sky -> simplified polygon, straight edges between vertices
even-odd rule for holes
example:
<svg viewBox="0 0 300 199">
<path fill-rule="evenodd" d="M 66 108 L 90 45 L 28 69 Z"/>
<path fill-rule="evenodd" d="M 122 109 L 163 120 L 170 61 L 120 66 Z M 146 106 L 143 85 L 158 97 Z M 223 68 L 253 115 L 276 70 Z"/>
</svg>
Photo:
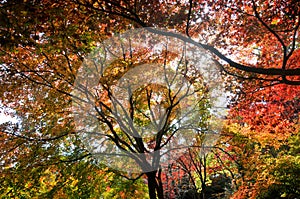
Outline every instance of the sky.
<svg viewBox="0 0 300 199">
<path fill-rule="evenodd" d="M 0 113 L 0 124 L 2 124 L 9 121 L 15 121 L 15 118 L 12 118 L 12 117 L 5 114 L 1 112 Z"/>
<path fill-rule="evenodd" d="M 15 112 L 11 109 L 4 107 L 3 106 L 1 102 L 0 103 L 0 124 L 2 124 L 9 121 L 13 122 L 17 122 L 17 121 L 16 117 L 13 117 L 7 113 L 13 113 Z"/>
</svg>

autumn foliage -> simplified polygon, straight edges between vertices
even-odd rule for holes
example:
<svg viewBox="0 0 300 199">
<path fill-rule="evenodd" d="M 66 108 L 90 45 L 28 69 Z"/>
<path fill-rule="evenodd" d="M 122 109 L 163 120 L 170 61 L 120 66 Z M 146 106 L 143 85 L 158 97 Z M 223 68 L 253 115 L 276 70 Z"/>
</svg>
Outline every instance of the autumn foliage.
<svg viewBox="0 0 300 199">
<path fill-rule="evenodd" d="M 43 0 L 39 1 L 29 0 L 8 1 L 0 1 L 0 100 L 1 112 L 16 117 L 18 122 L 0 123 L 0 197 L 5 198 L 110 198 L 186 198 L 190 197 L 207 198 L 211 197 L 240 199 L 253 198 L 297 198 L 300 194 L 299 186 L 300 160 L 300 131 L 299 122 L 300 100 L 300 51 L 299 47 L 300 3 L 296 0 L 188 0 L 184 1 L 166 0 L 69 0 L 63 1 Z M 84 59 L 107 39 L 124 32 L 143 27 L 156 27 L 148 29 L 151 33 L 174 38 L 184 43 L 194 45 L 206 54 L 219 69 L 223 77 L 228 103 L 228 114 L 224 120 L 223 128 L 218 131 L 219 139 L 213 145 L 205 148 L 201 139 L 164 169 L 157 167 L 153 173 L 130 174 L 112 169 L 94 159 L 82 142 L 79 131 L 75 127 L 72 105 L 72 100 L 76 77 Z M 131 69 L 140 64 L 151 63 L 146 57 L 149 49 L 141 48 L 139 52 L 125 54 L 114 62 L 99 82 L 111 86 Z M 151 91 L 159 91 L 162 87 L 151 85 L 136 93 L 135 100 L 141 102 L 134 108 L 147 109 L 147 99 L 142 99 Z M 110 89 L 103 89 L 99 97 L 94 99 L 95 106 L 109 106 Z M 206 118 L 210 100 L 202 100 L 201 105 L 206 110 L 200 113 Z M 196 66 L 189 72 L 201 80 L 201 73 Z M 149 196 L 147 184 L 151 177 L 153 183 L 151 188 L 156 192 Z M 168 121 L 170 124 L 178 113 L 175 108 Z M 143 111 L 133 120 L 143 123 Z M 162 104 L 166 107 L 173 107 L 166 99 Z M 146 146 L 151 150 L 155 145 L 154 140 Z M 160 59 L 151 61 L 163 64 L 165 60 Z M 189 75 L 188 82 L 198 82 Z M 207 92 L 205 85 L 201 85 L 203 92 Z M 205 134 L 207 129 L 202 128 L 201 133 Z M 172 59 L 174 55 L 169 54 L 168 59 Z M 104 112 L 108 113 L 111 109 L 107 108 Z M 107 135 L 113 134 L 108 130 Z"/>
</svg>

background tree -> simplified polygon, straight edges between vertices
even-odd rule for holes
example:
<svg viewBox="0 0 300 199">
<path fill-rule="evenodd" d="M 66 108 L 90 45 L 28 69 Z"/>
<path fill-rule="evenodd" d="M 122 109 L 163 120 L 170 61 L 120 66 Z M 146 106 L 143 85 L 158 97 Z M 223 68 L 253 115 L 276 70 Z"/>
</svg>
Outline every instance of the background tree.
<svg viewBox="0 0 300 199">
<path fill-rule="evenodd" d="M 227 143 L 227 147 L 223 147 L 233 158 L 236 169 L 238 191 L 234 194 L 234 198 L 253 198 L 288 197 L 293 197 L 299 193 L 298 189 L 293 180 L 299 175 L 295 173 L 298 169 L 299 165 L 298 159 L 299 155 L 295 150 L 291 140 L 297 140 L 299 132 L 299 104 L 298 97 L 300 87 L 282 84 L 270 86 L 265 82 L 263 83 L 256 81 L 256 84 L 262 84 L 260 88 L 254 88 L 254 81 L 250 82 L 244 82 L 241 88 L 242 92 L 236 102 L 231 109 L 230 118 L 228 126 L 228 131 L 225 132 L 223 143 Z M 284 183 L 279 176 L 285 179 Z M 291 178 L 282 176 L 294 176 Z M 296 153 L 290 153 L 291 150 Z M 269 86 L 262 86 L 265 84 Z"/>
</svg>

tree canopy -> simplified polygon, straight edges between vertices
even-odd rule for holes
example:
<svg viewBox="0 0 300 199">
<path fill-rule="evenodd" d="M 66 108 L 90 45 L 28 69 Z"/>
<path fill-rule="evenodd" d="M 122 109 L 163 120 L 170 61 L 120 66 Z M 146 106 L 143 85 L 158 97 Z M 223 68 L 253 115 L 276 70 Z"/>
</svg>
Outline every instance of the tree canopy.
<svg viewBox="0 0 300 199">
<path fill-rule="evenodd" d="M 48 0 L 19 0 L 0 1 L 0 105 L 13 111 L 2 110 L 6 114 L 16 115 L 17 121 L 0 124 L 0 152 L 1 198 L 37 198 L 41 197 L 60 198 L 132 198 L 184 198 L 193 193 L 195 197 L 270 198 L 275 197 L 288 198 L 299 197 L 299 132 L 300 86 L 299 48 L 300 4 L 298 0 L 180 0 L 68 0 L 64 1 Z M 135 160 L 141 168 L 141 174 L 124 172 L 94 157 L 99 151 L 91 150 L 96 144 L 86 145 L 86 139 L 101 140 L 103 136 L 113 144 L 102 144 L 109 152 L 120 148 Z M 217 129 L 220 138 L 206 151 L 202 135 L 209 132 L 214 93 L 212 89 L 218 86 L 224 87 L 223 95 L 228 104 L 228 116 L 224 120 L 223 128 Z M 165 168 L 160 167 L 162 156 L 154 153 L 158 150 L 163 151 L 169 143 L 178 144 L 189 139 L 195 138 L 187 150 L 181 153 Z M 151 82 L 150 76 L 165 80 L 165 84 L 145 83 L 132 92 L 119 81 L 126 79 L 146 77 L 146 81 Z M 153 40 L 138 33 L 128 40 L 119 37 L 144 27 Z M 150 48 L 160 42 L 163 47 L 160 52 Z M 95 130 L 96 137 L 83 137 L 81 133 L 88 132 L 90 136 Z M 201 69 L 206 67 L 215 68 L 206 75 Z M 94 85 L 89 88 L 93 75 L 97 76 Z M 208 63 L 203 61 L 199 54 L 207 56 Z M 215 79 L 214 73 L 222 75 L 220 79 Z M 81 74 L 86 81 L 77 81 Z M 144 45 L 134 46 L 134 40 Z M 117 91 L 130 95 L 116 95 Z M 216 85 L 207 85 L 207 79 Z M 116 167 L 126 167 L 123 162 Z M 156 65 L 162 66 L 162 70 L 157 70 Z M 87 107 L 91 114 L 87 117 Z M 143 70 L 137 70 L 143 64 Z M 148 153 L 152 158 L 144 157 Z M 171 73 L 166 66 L 171 67 Z"/>
</svg>

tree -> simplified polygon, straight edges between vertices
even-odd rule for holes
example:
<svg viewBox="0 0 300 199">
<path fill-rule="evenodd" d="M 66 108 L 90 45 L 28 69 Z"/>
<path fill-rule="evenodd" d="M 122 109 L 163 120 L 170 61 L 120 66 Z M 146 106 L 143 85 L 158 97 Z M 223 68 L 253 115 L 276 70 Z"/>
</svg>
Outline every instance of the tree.
<svg viewBox="0 0 300 199">
<path fill-rule="evenodd" d="M 213 120 L 209 108 L 213 106 L 214 100 L 208 98 L 212 95 L 217 99 L 218 69 L 214 69 L 213 62 L 206 61 L 206 57 L 198 51 L 186 51 L 194 48 L 171 38 L 153 34 L 144 29 L 121 35 L 106 42 L 90 54 L 89 59 L 85 60 L 77 75 L 77 79 L 74 85 L 73 98 L 75 114 L 78 131 L 83 132 L 83 140 L 89 144 L 90 151 L 111 166 L 126 171 L 146 173 L 150 198 L 163 198 L 163 188 L 159 173 L 160 168 L 174 159 L 197 138 L 197 132 L 202 132 L 208 120 Z M 205 65 L 201 70 L 198 66 L 200 63 Z M 145 44 L 151 48 L 143 48 Z"/>
<path fill-rule="evenodd" d="M 297 140 L 299 132 L 299 101 L 297 96 L 299 95 L 299 86 L 283 85 L 263 86 L 267 83 L 252 82 L 243 82 L 241 89 L 243 90 L 230 112 L 229 119 L 228 129 L 225 133 L 223 142 L 227 144 L 222 148 L 233 157 L 238 176 L 237 181 L 238 189 L 233 196 L 233 198 L 258 198 L 293 197 L 299 193 L 298 189 L 294 181 L 298 174 L 296 173 L 299 167 L 298 155 L 291 140 Z M 255 83 L 263 85 L 259 88 L 254 88 Z M 294 176 L 290 178 L 286 176 Z"/>
<path fill-rule="evenodd" d="M 242 85 L 242 90 L 253 91 L 252 87 L 270 86 L 280 83 L 295 85 L 299 84 L 299 7 L 299 2 L 294 0 L 278 1 L 229 1 L 225 0 L 211 1 L 149 1 L 73 0 L 61 2 L 44 0 L 39 2 L 33 1 L 2 1 L 0 16 L 0 50 L 1 100 L 4 105 L 14 109 L 22 122 L 20 126 L 7 125 L 1 134 L 1 155 L 4 161 L 3 166 L 18 164 L 23 168 L 31 168 L 45 162 L 51 163 L 60 161 L 62 151 L 68 151 L 68 160 L 75 160 L 79 161 L 88 155 L 87 151 L 82 150 L 82 143 L 78 142 L 78 135 L 74 130 L 74 125 L 71 115 L 71 93 L 75 79 L 75 74 L 86 56 L 99 43 L 116 33 L 121 33 L 129 29 L 141 27 L 163 27 L 167 29 L 175 29 L 177 32 L 161 31 L 151 28 L 147 29 L 154 33 L 175 38 L 202 48 L 213 55 L 217 64 L 222 68 L 224 72 L 231 75 L 227 80 L 227 84 L 238 81 L 232 77 L 241 77 L 244 83 L 248 78 L 249 82 Z M 297 97 L 297 87 L 278 85 L 274 87 L 264 88 L 266 92 L 263 96 L 268 99 L 268 112 L 255 118 L 254 122 L 261 122 L 260 116 L 270 122 L 272 117 L 281 118 L 287 117 L 285 111 L 289 114 L 293 107 L 298 107 L 297 99 L 293 99 L 286 96 L 279 100 L 271 99 L 272 88 L 280 92 L 286 89 L 291 91 L 291 96 Z M 283 134 L 286 130 L 290 133 L 299 127 L 290 124 L 297 119 L 295 111 L 294 116 L 284 120 L 285 125 L 273 123 L 264 133 L 273 131 L 281 132 L 279 137 L 285 140 L 289 137 Z M 247 98 L 244 103 L 237 104 L 238 110 L 251 104 L 251 99 L 261 100 L 262 104 L 257 103 L 252 111 L 264 108 L 265 99 L 261 99 L 261 95 L 253 94 L 253 98 Z M 245 122 L 239 121 L 240 125 L 251 124 L 251 117 L 246 118 L 247 114 L 242 112 L 235 115 L 237 120 L 239 114 Z M 283 116 L 279 116 L 274 111 L 276 107 L 281 107 Z M 280 140 L 272 145 L 280 148 Z M 258 129 L 262 123 L 251 127 Z M 147 95 L 147 89 L 140 93 Z M 240 88 L 233 91 L 240 92 Z M 145 108 L 140 105 L 140 109 Z"/>
<path fill-rule="evenodd" d="M 106 34 L 123 29 L 140 26 L 147 27 L 163 27 L 172 29 L 176 29 L 180 32 L 185 33 L 189 37 L 185 38 L 179 35 L 173 34 L 173 36 L 178 37 L 192 43 L 198 43 L 193 40 L 193 36 L 199 37 L 200 41 L 199 45 L 211 52 L 224 61 L 232 67 L 243 71 L 274 76 L 273 80 L 297 85 L 297 81 L 285 79 L 284 76 L 288 77 L 299 76 L 299 71 L 293 63 L 292 58 L 294 53 L 298 47 L 299 15 L 299 2 L 291 0 L 282 2 L 280 1 L 273 2 L 265 1 L 226 1 L 222 0 L 213 2 L 211 1 L 182 1 L 184 2 L 168 1 L 163 2 L 157 1 L 153 1 L 150 3 L 146 1 L 93 1 L 75 0 L 67 4 L 52 3 L 56 9 L 62 7 L 69 10 L 76 7 L 75 11 L 79 9 L 87 9 L 92 13 L 97 13 L 98 21 L 103 22 L 100 28 Z M 45 1 L 36 6 L 34 2 L 22 3 L 18 3 L 25 7 L 26 12 L 16 12 L 26 17 L 23 20 L 28 18 L 28 11 L 33 12 L 37 9 L 42 7 L 51 6 L 51 2 Z M 4 34 L 3 43 L 8 43 L 12 44 L 19 38 L 18 34 L 22 32 L 22 28 L 18 28 L 18 32 L 10 32 L 6 24 L 2 30 Z M 12 13 L 6 11 L 2 14 L 11 25 L 21 25 L 12 23 L 9 17 Z M 11 7 L 14 3 L 3 2 L 2 7 Z M 278 66 L 269 68 L 269 59 Z M 236 62 L 229 59 L 234 56 L 241 58 L 240 60 L 236 58 Z M 249 78 L 254 78 L 247 73 L 242 77 Z M 30 5 L 32 10 L 26 10 Z M 44 23 L 48 18 L 42 18 Z M 107 26 L 109 21 L 111 26 Z M 281 76 L 278 80 L 277 76 Z"/>
<path fill-rule="evenodd" d="M 78 5 L 67 2 L 56 3 L 51 1 L 36 2 L 32 1 L 10 1 L 1 3 L 1 72 L 1 100 L 4 105 L 13 109 L 19 120 L 17 125 L 7 123 L 1 127 L 1 178 L 4 185 L 1 189 L 1 196 L 14 197 L 26 197 L 31 198 L 40 194 L 44 196 L 48 194 L 61 198 L 60 194 L 70 195 L 74 194 L 82 197 L 103 194 L 103 187 L 108 182 L 100 181 L 104 168 L 97 168 L 93 163 L 89 164 L 85 162 L 90 155 L 84 148 L 74 130 L 73 120 L 70 109 L 71 103 L 68 93 L 72 90 L 71 86 L 77 69 L 81 64 L 82 56 L 91 49 L 95 40 L 102 39 L 103 35 L 95 34 L 98 30 L 87 24 L 98 19 L 92 17 L 93 13 L 88 14 L 78 10 Z M 95 183 L 101 183 L 98 188 L 102 190 L 91 190 L 95 185 L 88 180 L 85 172 L 91 172 L 95 172 Z M 41 176 L 55 177 L 55 184 L 47 185 L 47 180 L 40 182 Z M 86 189 L 80 193 L 76 181 L 84 184 L 81 188 Z M 74 169 L 81 169 L 75 175 Z M 117 188 L 116 194 L 120 191 L 125 191 Z"/>
<path fill-rule="evenodd" d="M 234 181 L 236 177 L 236 165 L 232 162 L 237 160 L 230 154 L 229 150 L 225 149 L 224 145 L 221 141 L 214 143 L 205 143 L 205 139 L 200 142 L 203 144 L 195 144 L 187 150 L 187 152 L 178 159 L 175 164 L 171 165 L 166 173 L 165 181 L 168 187 L 168 191 L 172 194 L 176 193 L 177 197 L 182 199 L 189 198 L 227 198 L 235 191 L 234 188 L 236 185 Z M 212 137 L 217 141 L 216 136 Z"/>
<path fill-rule="evenodd" d="M 247 130 L 231 126 L 229 131 L 226 136 L 228 148 L 224 147 L 227 153 L 228 153 L 233 157 L 232 166 L 235 176 L 236 190 L 233 194 L 232 198 L 270 198 L 293 197 L 297 196 L 299 191 L 297 184 L 299 164 L 298 157 L 294 143 L 298 138 L 298 133 L 290 136 L 289 140 L 282 142 L 281 146 L 275 149 L 273 146 L 266 145 L 264 139 L 255 138 L 254 136 L 247 134 Z M 259 131 L 255 133 L 259 136 Z"/>
<path fill-rule="evenodd" d="M 4 141 L 12 139 L 23 144 L 14 146 L 14 142 L 7 142 L 14 148 L 10 151 L 16 152 L 23 148 L 29 153 L 18 152 L 16 160 L 7 153 L 5 165 L 17 165 L 21 159 L 20 167 L 29 169 L 40 164 L 50 164 L 57 161 L 76 161 L 91 155 L 81 150 L 82 144 L 79 140 L 79 135 L 73 131 L 74 123 L 71 117 L 70 106 L 71 90 L 75 85 L 75 90 L 90 95 L 90 90 L 82 90 L 82 85 L 74 83 L 74 77 L 83 52 L 90 50 L 91 43 L 102 38 L 92 32 L 86 33 L 81 31 L 77 34 L 81 36 L 85 34 L 85 38 L 93 39 L 78 44 L 74 38 L 69 38 L 68 33 L 72 35 L 76 25 L 63 20 L 59 21 L 60 12 L 65 11 L 70 12 L 70 17 L 66 20 L 72 20 L 74 15 L 69 9 L 77 6 L 71 3 L 70 7 L 44 2 L 45 12 L 51 14 L 57 12 L 58 17 L 45 22 L 50 24 L 43 32 L 36 32 L 34 38 L 29 32 L 41 24 L 28 24 L 33 26 L 20 33 L 26 39 L 16 46 L 10 45 L 3 47 L 2 66 L 4 89 L 2 94 L 11 97 L 20 92 L 20 99 L 13 107 L 21 119 L 22 123 L 14 129 L 3 129 L 3 134 L 9 137 Z M 162 154 L 154 152 L 168 144 L 177 131 L 192 132 L 196 130 L 197 124 L 203 120 L 196 115 L 205 111 L 207 102 L 206 93 L 201 74 L 194 65 L 198 63 L 193 60 L 189 59 L 191 65 L 186 62 L 184 49 L 178 54 L 164 50 L 159 54 L 146 57 L 141 60 L 136 59 L 144 53 L 148 53 L 143 49 L 135 49 L 139 51 L 137 55 L 128 54 L 123 59 L 117 58 L 116 62 L 105 70 L 99 82 L 101 87 L 96 91 L 101 95 L 91 95 L 95 100 L 95 109 L 101 122 L 108 126 L 108 130 L 105 134 L 118 148 L 125 151 L 134 148 L 136 152 L 131 151 L 130 157 L 141 152 L 142 156 L 136 159 L 148 177 L 149 191 L 150 197 L 155 198 L 156 192 L 162 199 L 162 191 L 156 176 Z M 136 94 L 129 98 L 129 111 L 136 111 L 128 113 L 133 122 L 141 126 L 158 119 L 157 127 L 159 131 L 154 139 L 149 138 L 146 145 L 139 135 L 128 137 L 140 132 L 130 126 L 124 126 L 118 116 L 107 103 L 111 103 L 114 107 L 120 103 L 120 108 L 124 109 L 124 105 L 112 98 L 111 94 L 114 83 L 124 71 L 134 67 L 140 62 L 154 64 L 160 64 L 165 67 L 170 67 L 168 58 L 179 56 L 173 74 L 170 69 L 156 72 L 162 72 L 166 82 L 165 88 L 155 84 L 145 85 Z M 153 92 L 162 92 L 159 97 L 163 98 L 165 102 L 157 102 L 152 99 Z M 143 152 L 154 153 L 153 164 L 144 158 Z M 6 79 L 10 81 L 15 78 L 13 84 L 4 84 Z M 85 20 L 91 16 L 85 16 L 79 11 L 79 15 Z M 150 109 L 150 116 L 144 115 L 145 109 Z M 69 154 L 69 159 L 61 157 L 63 153 Z M 21 17 L 28 14 L 27 10 L 20 13 Z M 181 83 L 175 90 L 170 89 L 175 85 Z M 33 160 L 30 163 L 26 161 L 25 156 Z M 82 24 L 83 31 L 86 27 L 86 22 Z M 87 131 L 87 126 L 83 126 L 82 131 Z M 183 115 L 175 121 L 176 115 Z M 10 101 L 4 101 L 5 105 L 9 105 Z M 77 95 L 76 99 L 85 100 Z M 8 2 L 7 14 L 10 14 Z M 115 125 L 119 125 L 121 129 L 116 129 Z M 56 30 L 63 27 L 63 32 Z M 12 14 L 12 18 L 20 16 Z M 194 58 L 200 58 L 196 53 Z M 58 35 L 51 35 L 52 31 Z M 162 108 L 153 110 L 157 106 Z M 181 140 L 179 132 L 177 138 Z M 127 120 L 126 125 L 132 122 Z M 27 7 L 25 3 L 20 5 Z M 28 88 L 25 91 L 23 85 Z M 161 111 L 167 111 L 164 115 Z M 48 10 L 49 6 L 54 8 Z M 185 98 L 196 98 L 190 100 Z M 133 130 L 129 132 L 125 129 Z"/>
</svg>

